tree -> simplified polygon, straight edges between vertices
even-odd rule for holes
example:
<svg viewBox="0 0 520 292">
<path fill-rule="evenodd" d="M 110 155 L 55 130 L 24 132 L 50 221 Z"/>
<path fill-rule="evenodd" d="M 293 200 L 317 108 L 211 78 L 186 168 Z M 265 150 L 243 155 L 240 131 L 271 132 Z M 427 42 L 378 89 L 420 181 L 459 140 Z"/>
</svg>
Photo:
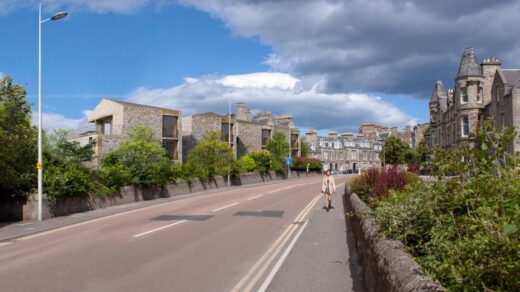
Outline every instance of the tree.
<svg viewBox="0 0 520 292">
<path fill-rule="evenodd" d="M 286 138 L 284 134 L 280 132 L 273 133 L 273 137 L 266 146 L 266 150 L 268 150 L 271 154 L 273 159 L 272 164 L 272 170 L 278 171 L 282 169 L 285 161 L 285 157 L 287 157 L 290 149 L 290 145 Z"/>
<path fill-rule="evenodd" d="M 14 84 L 11 77 L 7 76 L 0 79 L 0 198 L 8 198 L 14 195 L 22 194 L 28 191 L 35 186 L 36 178 L 37 146 L 37 131 L 30 125 L 31 110 L 25 96 L 26 94 L 24 87 L 20 85 Z"/>
<path fill-rule="evenodd" d="M 172 170 L 165 150 L 155 137 L 153 130 L 149 128 L 140 126 L 136 126 L 129 131 L 128 138 L 121 143 L 118 149 L 109 154 L 104 158 L 102 168 L 109 167 L 114 168 L 112 171 L 120 165 L 128 172 L 129 184 L 140 186 L 166 185 L 172 176 Z M 125 174 L 121 174 L 121 178 L 125 178 Z"/>
<path fill-rule="evenodd" d="M 93 148 L 97 142 L 93 141 L 82 147 L 79 142 L 75 141 L 68 141 L 67 138 L 69 134 L 69 131 L 61 129 L 55 129 L 53 134 L 49 137 L 48 142 L 46 146 L 46 155 L 52 155 L 54 159 L 63 159 L 73 163 L 79 164 L 83 162 L 87 162 L 92 160 L 94 153 Z"/>
<path fill-rule="evenodd" d="M 303 158 L 308 158 L 310 155 L 310 148 L 308 143 L 306 142 L 302 142 L 301 145 L 301 155 L 299 155 Z"/>
<path fill-rule="evenodd" d="M 390 137 L 385 140 L 384 148 L 380 155 L 381 160 L 384 160 L 384 164 L 394 164 L 392 165 L 402 164 L 406 163 L 406 158 L 410 148 L 409 145 L 397 137 Z"/>
<path fill-rule="evenodd" d="M 193 175 L 203 180 L 208 180 L 217 175 L 227 175 L 231 170 L 233 162 L 233 156 L 232 151 L 228 144 L 222 141 L 222 136 L 220 131 L 207 131 L 204 136 L 203 140 L 196 145 L 189 154 L 187 162 L 188 168 L 192 171 Z"/>
</svg>

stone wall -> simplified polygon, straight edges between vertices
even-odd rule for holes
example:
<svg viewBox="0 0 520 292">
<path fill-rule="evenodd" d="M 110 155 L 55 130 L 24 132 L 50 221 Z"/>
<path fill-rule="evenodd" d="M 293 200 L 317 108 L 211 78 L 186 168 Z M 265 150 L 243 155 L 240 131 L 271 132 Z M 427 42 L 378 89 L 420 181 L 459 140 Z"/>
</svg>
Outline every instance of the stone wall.
<svg viewBox="0 0 520 292">
<path fill-rule="evenodd" d="M 59 199 L 55 204 L 51 204 L 46 197 L 42 200 L 43 212 L 43 218 L 46 219 L 82 212 L 118 205 L 126 204 L 139 201 L 178 196 L 202 191 L 227 187 L 227 178 L 218 176 L 211 181 L 205 182 L 194 178 L 191 184 L 183 182 L 175 184 L 169 184 L 164 188 L 156 187 L 142 188 L 129 186 L 122 189 L 119 194 L 103 198 L 86 196 L 84 197 L 70 197 Z M 36 220 L 37 208 L 37 199 L 35 194 L 26 199 L 28 200 L 23 200 L 8 202 L 0 202 L 0 222 L 5 221 Z M 278 173 L 271 172 L 266 174 L 250 173 L 244 174 L 231 180 L 232 186 L 237 186 L 286 179 L 286 175 Z M 320 172 L 311 171 L 308 175 L 305 171 L 292 171 L 292 178 L 321 176 Z"/>
<path fill-rule="evenodd" d="M 401 241 L 382 239 L 379 233 L 379 225 L 371 212 L 370 208 L 363 202 L 359 198 L 355 193 L 351 193 L 349 185 L 346 184 L 344 200 L 347 217 L 351 224 L 359 259 L 362 263 L 364 282 L 368 291 L 379 291 L 383 292 L 396 291 L 402 292 L 415 291 L 445 291 L 444 288 L 434 282 L 428 277 L 421 272 L 421 268 L 414 260 L 410 254 L 406 252 L 404 247 Z"/>
</svg>

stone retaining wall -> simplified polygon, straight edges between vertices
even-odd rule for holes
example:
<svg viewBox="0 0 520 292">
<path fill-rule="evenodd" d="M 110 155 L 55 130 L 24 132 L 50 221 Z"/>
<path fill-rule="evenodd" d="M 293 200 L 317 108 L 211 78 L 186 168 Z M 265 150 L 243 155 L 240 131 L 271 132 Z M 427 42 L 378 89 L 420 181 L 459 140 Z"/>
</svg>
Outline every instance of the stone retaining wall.
<svg viewBox="0 0 520 292">
<path fill-rule="evenodd" d="M 131 186 L 125 187 L 116 195 L 103 198 L 94 196 L 76 197 L 67 197 L 59 199 L 55 204 L 51 204 L 45 197 L 42 201 L 43 211 L 43 218 L 45 219 L 112 206 L 126 204 L 139 201 L 170 197 L 198 192 L 201 191 L 220 188 L 227 187 L 227 178 L 219 176 L 210 181 L 204 182 L 194 178 L 191 184 L 183 182 L 175 184 L 169 184 L 165 188 L 155 187 L 140 188 Z M 33 220 L 37 220 L 37 202 L 36 195 L 31 195 L 24 201 L 0 202 L 0 221 L 10 221 Z M 237 186 L 286 179 L 286 175 L 273 172 L 265 174 L 251 173 L 247 173 L 235 178 L 231 178 L 231 185 Z M 306 172 L 292 171 L 292 178 L 312 176 L 320 176 L 322 173 L 312 171 L 307 174 Z"/>
<path fill-rule="evenodd" d="M 351 192 L 348 184 L 346 184 L 344 201 L 347 212 L 347 217 L 351 224 L 359 259 L 362 263 L 364 282 L 368 291 L 379 291 L 383 292 L 396 291 L 402 292 L 413 291 L 446 291 L 442 287 L 434 282 L 420 271 L 421 267 L 417 263 L 405 249 L 401 241 L 382 239 L 378 232 L 380 227 L 370 209 L 356 194 Z"/>
</svg>

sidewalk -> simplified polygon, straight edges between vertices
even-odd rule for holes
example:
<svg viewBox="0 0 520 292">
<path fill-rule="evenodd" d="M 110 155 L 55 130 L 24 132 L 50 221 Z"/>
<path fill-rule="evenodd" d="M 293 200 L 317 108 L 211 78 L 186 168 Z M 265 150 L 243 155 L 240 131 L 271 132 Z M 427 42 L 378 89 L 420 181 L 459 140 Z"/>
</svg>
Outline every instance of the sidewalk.
<svg viewBox="0 0 520 292">
<path fill-rule="evenodd" d="M 353 236 L 346 224 L 344 207 L 342 197 L 343 193 L 339 187 L 337 192 L 332 199 L 333 208 L 328 213 L 324 208 L 324 200 L 322 199 L 315 205 L 309 217 L 309 222 L 278 272 L 266 291 L 351 291 L 360 292 L 365 291 L 360 267 L 358 263 Z"/>
</svg>

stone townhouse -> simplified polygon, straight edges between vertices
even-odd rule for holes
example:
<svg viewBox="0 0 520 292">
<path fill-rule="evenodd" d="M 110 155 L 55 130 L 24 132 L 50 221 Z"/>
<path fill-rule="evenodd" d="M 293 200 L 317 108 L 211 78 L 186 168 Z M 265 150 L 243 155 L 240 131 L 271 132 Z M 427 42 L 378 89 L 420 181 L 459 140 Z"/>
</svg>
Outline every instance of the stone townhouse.
<svg viewBox="0 0 520 292">
<path fill-rule="evenodd" d="M 224 141 L 230 141 L 234 156 L 239 158 L 250 152 L 263 149 L 268 144 L 274 133 L 279 132 L 283 133 L 288 140 L 290 140 L 292 156 L 299 156 L 301 152 L 301 142 L 300 131 L 295 125 L 291 115 L 274 116 L 269 112 L 262 112 L 253 117 L 250 111 L 244 103 L 238 102 L 236 108 L 236 112 L 231 114 L 231 116 L 214 113 L 202 113 L 182 118 L 183 159 L 187 159 L 188 154 L 203 137 L 206 131 L 218 131 L 222 132 Z"/>
<path fill-rule="evenodd" d="M 436 82 L 429 104 L 430 112 L 430 129 L 425 133 L 425 137 L 430 147 L 437 145 L 444 147 L 448 147 L 463 141 L 468 141 L 470 134 L 476 131 L 479 123 L 486 118 L 492 118 L 496 128 L 507 127 L 514 127 L 520 132 L 520 69 L 503 69 L 500 60 L 494 57 L 485 58 L 479 65 L 473 48 L 468 48 L 464 50 L 456 77 L 454 88 L 446 90 L 441 81 Z M 520 147 L 517 139 L 511 146 L 511 151 L 518 151 Z"/>
<path fill-rule="evenodd" d="M 391 128 L 384 126 L 367 123 L 361 125 L 359 129 L 358 137 L 373 141 L 383 141 L 389 137 L 397 137 L 406 143 L 411 147 L 414 147 L 415 144 L 414 139 L 414 133 L 409 125 L 407 126 L 400 132 L 396 126 Z"/>
<path fill-rule="evenodd" d="M 181 129 L 181 112 L 175 110 L 138 104 L 110 99 L 103 99 L 89 116 L 89 122 L 93 124 L 94 128 L 82 132 L 72 140 L 80 142 L 83 145 L 96 140 L 95 155 L 97 158 L 102 157 L 104 154 L 117 148 L 120 142 L 128 137 L 129 131 L 136 126 L 145 126 L 152 129 L 158 142 L 164 146 L 170 159 L 178 162 L 182 162 L 182 158 L 180 155 L 182 147 L 182 142 L 179 136 Z"/>
<path fill-rule="evenodd" d="M 304 137 L 309 146 L 312 159 L 313 158 L 319 159 L 322 163 L 324 170 L 332 170 L 347 171 L 351 170 L 356 172 L 360 169 L 367 169 L 371 167 L 376 167 L 381 165 L 381 161 L 379 154 L 383 148 L 383 142 L 376 139 L 366 139 L 363 135 L 355 137 L 350 132 L 339 135 L 335 131 L 330 132 L 328 136 L 319 136 L 315 130 L 309 130 Z"/>
</svg>

